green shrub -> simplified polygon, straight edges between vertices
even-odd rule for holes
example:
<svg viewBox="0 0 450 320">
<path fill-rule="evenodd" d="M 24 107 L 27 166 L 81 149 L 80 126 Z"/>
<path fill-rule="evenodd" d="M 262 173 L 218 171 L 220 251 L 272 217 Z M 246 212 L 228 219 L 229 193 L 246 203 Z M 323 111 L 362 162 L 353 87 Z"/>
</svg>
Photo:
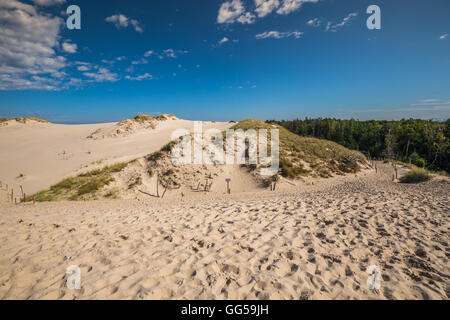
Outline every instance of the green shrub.
<svg viewBox="0 0 450 320">
<path fill-rule="evenodd" d="M 406 174 L 400 178 L 400 182 L 403 183 L 418 183 L 430 180 L 431 179 L 431 175 L 430 174 L 427 170 L 419 168 L 410 171 Z"/>
<path fill-rule="evenodd" d="M 421 168 L 425 168 L 426 161 L 422 158 L 418 158 L 414 163 L 417 167 Z"/>
</svg>

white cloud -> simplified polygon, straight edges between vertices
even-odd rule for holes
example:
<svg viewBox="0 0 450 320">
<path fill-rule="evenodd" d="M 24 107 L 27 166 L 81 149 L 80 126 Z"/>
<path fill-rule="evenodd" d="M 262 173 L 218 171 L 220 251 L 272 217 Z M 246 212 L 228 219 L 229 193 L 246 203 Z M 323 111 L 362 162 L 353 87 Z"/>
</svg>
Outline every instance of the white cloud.
<svg viewBox="0 0 450 320">
<path fill-rule="evenodd" d="M 314 27 L 319 27 L 321 24 L 322 23 L 320 19 L 318 18 L 313 18 L 315 19 L 311 19 L 307 21 L 307 25 Z"/>
<path fill-rule="evenodd" d="M 135 30 L 135 31 L 140 33 L 144 32 L 138 21 L 134 19 L 132 19 L 122 14 L 117 14 L 119 15 L 114 15 L 106 18 L 105 21 L 113 23 L 116 27 L 118 29 L 122 28 L 126 28 L 131 25 Z"/>
<path fill-rule="evenodd" d="M 144 57 L 148 57 L 156 53 L 153 52 L 155 51 L 150 50 L 144 53 Z"/>
<path fill-rule="evenodd" d="M 132 65 L 147 64 L 148 64 L 148 60 L 147 60 L 143 58 L 142 59 L 133 61 L 132 62 L 131 61 Z"/>
<path fill-rule="evenodd" d="M 250 24 L 255 23 L 256 17 L 263 18 L 276 10 L 276 14 L 285 15 L 300 9 L 304 3 L 316 3 L 320 0 L 253 0 L 255 5 L 254 13 L 250 12 L 247 12 L 241 0 L 230 0 L 223 3 L 222 4 L 219 10 L 217 20 L 218 24 L 231 24 L 237 22 L 244 24 Z"/>
<path fill-rule="evenodd" d="M 317 0 L 283 0 L 283 2 L 281 6 L 277 11 L 278 14 L 288 14 L 297 10 L 305 3 L 309 2 L 313 3 L 317 3 L 319 1 Z"/>
<path fill-rule="evenodd" d="M 2 75 L 0 79 L 0 90 L 12 90 L 35 89 L 52 90 L 56 88 L 60 80 L 51 79 L 51 74 L 58 74 L 59 71 L 66 66 L 66 59 L 61 56 L 57 56 L 56 50 L 59 46 L 60 31 L 63 21 L 61 18 L 52 16 L 41 12 L 33 6 L 16 0 L 1 0 L 0 5 L 0 74 Z"/>
<path fill-rule="evenodd" d="M 73 44 L 67 41 L 63 43 L 62 46 L 63 51 L 64 51 L 68 53 L 76 53 L 78 48 L 77 44 Z"/>
<path fill-rule="evenodd" d="M 279 7 L 281 1 L 277 0 L 254 0 L 256 7 L 255 11 L 260 18 L 264 17 L 269 14 L 275 9 Z"/>
<path fill-rule="evenodd" d="M 303 32 L 296 31 L 292 32 L 284 32 L 274 31 L 270 31 L 268 32 L 264 32 L 256 35 L 256 39 L 265 39 L 269 38 L 280 39 L 289 37 L 293 37 L 297 39 L 298 39 L 302 36 Z"/>
<path fill-rule="evenodd" d="M 165 51 L 164 49 L 164 53 L 167 57 L 171 58 L 175 58 L 177 57 L 174 50 L 172 49 L 166 49 Z"/>
<path fill-rule="evenodd" d="M 241 1 L 242 0 L 234 0 L 228 1 L 223 3 L 220 8 L 218 13 L 217 22 L 220 24 L 230 24 L 235 22 L 239 22 L 243 24 L 249 24 L 254 23 L 255 19 L 255 15 L 249 12 L 245 12 L 245 9 Z"/>
<path fill-rule="evenodd" d="M 244 7 L 241 1 L 239 0 L 231 0 L 233 1 L 228 1 L 223 3 L 220 8 L 218 14 L 217 21 L 219 24 L 226 23 L 231 23 L 235 22 L 236 19 L 244 13 Z"/>
<path fill-rule="evenodd" d="M 448 34 L 444 34 L 440 36 L 440 39 L 443 40 L 447 38 L 448 36 Z"/>
<path fill-rule="evenodd" d="M 86 65 L 84 65 L 77 67 L 77 70 L 79 71 L 86 72 L 84 71 L 89 71 L 91 68 L 90 67 Z"/>
<path fill-rule="evenodd" d="M 229 41 L 230 40 L 226 37 L 225 37 L 221 39 L 218 43 L 219 46 Z"/>
<path fill-rule="evenodd" d="M 251 24 L 255 22 L 256 16 L 249 12 L 246 12 L 246 13 L 238 17 L 236 21 L 237 21 L 243 24 Z"/>
<path fill-rule="evenodd" d="M 147 73 L 144 73 L 146 74 L 140 75 L 135 77 L 127 75 L 125 78 L 128 80 L 135 81 L 149 80 L 153 79 L 153 76 L 151 74 Z"/>
<path fill-rule="evenodd" d="M 346 16 L 340 23 L 336 24 L 334 24 L 330 22 L 328 22 L 326 29 L 326 31 L 336 32 L 338 28 L 340 28 L 347 24 L 350 20 L 358 15 L 356 12 L 355 13 L 351 13 Z"/>
<path fill-rule="evenodd" d="M 31 0 L 36 4 L 42 6 L 49 6 L 58 4 L 58 5 L 66 2 L 66 0 Z"/>
<path fill-rule="evenodd" d="M 109 69 L 100 67 L 97 72 L 87 72 L 83 73 L 86 77 L 93 78 L 95 82 L 114 82 L 119 80 L 117 74 L 111 72 Z"/>
</svg>

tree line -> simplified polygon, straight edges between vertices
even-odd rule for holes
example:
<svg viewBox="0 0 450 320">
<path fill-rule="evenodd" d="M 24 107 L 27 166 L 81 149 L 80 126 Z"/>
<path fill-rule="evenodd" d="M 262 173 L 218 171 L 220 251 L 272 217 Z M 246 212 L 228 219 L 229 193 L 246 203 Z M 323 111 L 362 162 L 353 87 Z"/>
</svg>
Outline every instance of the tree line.
<svg viewBox="0 0 450 320">
<path fill-rule="evenodd" d="M 307 118 L 303 120 L 299 119 L 288 121 L 266 121 L 270 123 L 276 123 L 299 135 L 312 137 L 334 141 L 350 149 L 361 151 L 371 158 L 388 158 L 410 163 L 436 171 L 443 170 L 450 172 L 450 119 L 444 122 L 414 119 L 395 121 L 382 121 L 372 120 L 368 121 L 350 120 L 343 120 L 327 118 L 311 119 Z"/>
</svg>

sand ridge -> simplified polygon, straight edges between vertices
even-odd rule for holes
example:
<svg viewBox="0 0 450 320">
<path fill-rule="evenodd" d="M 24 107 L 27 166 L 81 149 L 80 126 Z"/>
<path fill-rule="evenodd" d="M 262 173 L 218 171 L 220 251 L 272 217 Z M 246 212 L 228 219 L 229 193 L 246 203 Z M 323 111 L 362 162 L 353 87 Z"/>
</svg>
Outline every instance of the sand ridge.
<svg viewBox="0 0 450 320">
<path fill-rule="evenodd" d="M 117 137 L 108 137 L 96 140 L 87 137 L 97 130 L 109 132 L 117 127 L 116 123 L 93 124 L 83 125 L 63 125 L 30 121 L 25 124 L 13 121 L 8 126 L 0 127 L 0 148 L 2 156 L 0 158 L 0 180 L 4 184 L 8 184 L 16 190 L 22 185 L 25 193 L 29 195 L 48 188 L 66 178 L 84 172 L 120 162 L 133 160 L 156 151 L 170 141 L 172 133 L 177 129 L 182 128 L 192 131 L 194 127 L 193 121 L 175 119 L 175 120 L 159 121 L 155 128 L 136 128 L 129 134 Z M 216 128 L 224 131 L 233 125 L 225 122 L 203 122 L 204 129 Z"/>
</svg>

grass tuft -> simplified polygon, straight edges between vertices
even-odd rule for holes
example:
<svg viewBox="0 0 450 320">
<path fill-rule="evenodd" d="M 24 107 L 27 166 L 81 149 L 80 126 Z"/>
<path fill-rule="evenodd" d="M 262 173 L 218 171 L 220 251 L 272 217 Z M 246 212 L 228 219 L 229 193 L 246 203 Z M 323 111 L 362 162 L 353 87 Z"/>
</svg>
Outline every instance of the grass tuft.
<svg viewBox="0 0 450 320">
<path fill-rule="evenodd" d="M 427 181 L 431 179 L 432 177 L 429 171 L 426 170 L 421 168 L 417 168 L 410 171 L 406 174 L 400 178 L 400 182 L 403 183 L 418 183 Z"/>
<path fill-rule="evenodd" d="M 97 192 L 114 181 L 112 174 L 122 171 L 128 164 L 128 162 L 122 162 L 109 166 L 84 173 L 74 177 L 67 178 L 55 185 L 50 187 L 50 189 L 39 192 L 26 198 L 26 201 L 48 202 L 52 201 L 69 200 L 81 200 L 91 196 L 95 196 Z"/>
</svg>

